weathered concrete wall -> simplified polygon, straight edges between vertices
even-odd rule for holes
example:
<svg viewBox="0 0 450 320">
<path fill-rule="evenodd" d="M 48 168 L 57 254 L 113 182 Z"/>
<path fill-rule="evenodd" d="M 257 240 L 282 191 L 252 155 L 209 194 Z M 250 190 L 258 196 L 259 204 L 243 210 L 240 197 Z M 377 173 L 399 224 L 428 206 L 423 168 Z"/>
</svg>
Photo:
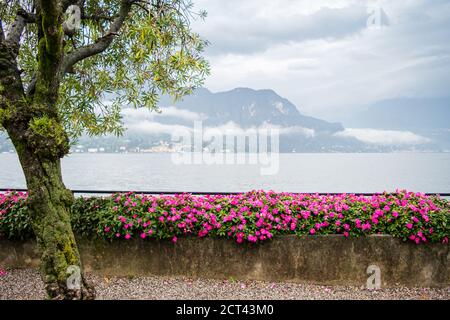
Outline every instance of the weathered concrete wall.
<svg viewBox="0 0 450 320">
<path fill-rule="evenodd" d="M 229 240 L 207 238 L 203 239 L 193 238 L 180 239 L 175 245 L 169 241 L 145 241 L 137 240 L 109 242 L 96 240 L 79 239 L 79 245 L 86 271 L 103 275 L 127 276 L 148 275 L 173 275 L 192 277 L 250 279 L 336 285 L 365 285 L 368 277 L 366 271 L 368 266 L 374 264 L 381 268 L 382 287 L 407 286 L 446 287 L 450 285 L 450 246 L 441 244 L 416 245 L 412 243 L 405 243 L 390 236 L 373 236 L 357 239 L 346 239 L 338 234 L 328 236 L 309 236 L 301 238 L 290 236 L 279 237 L 270 242 L 257 245 L 246 244 L 238 245 Z M 33 242 L 18 242 L 0 241 L 0 267 L 36 267 L 39 262 Z"/>
</svg>

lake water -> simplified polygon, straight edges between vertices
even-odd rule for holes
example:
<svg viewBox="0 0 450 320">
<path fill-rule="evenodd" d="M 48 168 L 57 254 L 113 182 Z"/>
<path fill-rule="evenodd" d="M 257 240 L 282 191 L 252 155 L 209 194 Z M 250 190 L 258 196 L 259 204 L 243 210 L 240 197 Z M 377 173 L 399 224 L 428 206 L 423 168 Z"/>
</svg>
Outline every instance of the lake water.
<svg viewBox="0 0 450 320">
<path fill-rule="evenodd" d="M 278 174 L 272 175 L 261 175 L 259 165 L 198 165 L 174 164 L 170 154 L 73 154 L 63 159 L 63 174 L 66 185 L 71 189 L 114 190 L 188 191 L 246 191 L 254 189 L 300 192 L 378 192 L 400 188 L 423 192 L 450 192 L 450 154 L 428 153 L 351 154 L 280 154 Z M 16 154 L 0 154 L 0 188 L 25 188 L 25 180 Z"/>
</svg>

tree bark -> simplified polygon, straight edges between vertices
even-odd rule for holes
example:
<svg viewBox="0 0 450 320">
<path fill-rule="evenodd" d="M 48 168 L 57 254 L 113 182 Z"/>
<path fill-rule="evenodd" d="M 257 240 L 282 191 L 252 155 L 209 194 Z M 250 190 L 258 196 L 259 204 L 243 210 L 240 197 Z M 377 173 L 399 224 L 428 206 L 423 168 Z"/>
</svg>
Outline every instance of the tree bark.
<svg viewBox="0 0 450 320">
<path fill-rule="evenodd" d="M 69 152 L 69 141 L 57 111 L 56 105 L 59 81 L 53 80 L 58 71 L 58 66 L 54 64 L 61 59 L 41 52 L 48 46 L 41 46 L 39 84 L 36 94 L 40 95 L 33 100 L 26 98 L 16 60 L 16 50 L 7 45 L 4 41 L 0 41 L 0 124 L 7 132 L 17 152 L 26 180 L 29 193 L 29 205 L 33 229 L 41 255 L 41 275 L 50 299 L 90 299 L 95 297 L 95 292 L 84 277 L 80 256 L 70 222 L 70 211 L 73 200 L 73 194 L 64 185 L 62 180 L 60 159 Z"/>
<path fill-rule="evenodd" d="M 26 178 L 29 195 L 29 205 L 33 229 L 41 256 L 41 276 L 50 299 L 93 299 L 95 295 L 94 288 L 85 280 L 80 256 L 70 222 L 70 212 L 74 198 L 72 192 L 66 188 L 62 180 L 60 159 L 51 160 L 46 159 L 19 147 L 19 158 Z"/>
</svg>

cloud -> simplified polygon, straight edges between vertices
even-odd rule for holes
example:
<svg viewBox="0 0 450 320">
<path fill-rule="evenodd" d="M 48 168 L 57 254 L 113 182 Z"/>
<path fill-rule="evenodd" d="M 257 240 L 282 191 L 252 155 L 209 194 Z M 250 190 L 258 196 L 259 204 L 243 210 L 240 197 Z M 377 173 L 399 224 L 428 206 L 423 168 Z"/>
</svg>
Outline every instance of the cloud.
<svg viewBox="0 0 450 320">
<path fill-rule="evenodd" d="M 365 143 L 383 145 L 414 145 L 428 143 L 432 141 L 429 139 L 413 133 L 409 131 L 378 130 L 374 129 L 355 129 L 349 128 L 342 131 L 338 132 L 333 135 L 340 137 L 351 137 L 361 141 Z"/>
<path fill-rule="evenodd" d="M 316 130 L 299 126 L 294 126 L 284 127 L 267 123 L 265 122 L 260 126 L 257 127 L 255 126 L 247 128 L 243 128 L 237 124 L 231 121 L 219 126 L 213 127 L 207 127 L 204 129 L 212 129 L 220 132 L 224 134 L 237 135 L 257 134 L 259 130 L 266 130 L 270 134 L 271 130 L 277 130 L 280 135 L 294 134 L 298 134 L 302 135 L 307 138 L 313 138 L 315 135 L 315 131 Z"/>
<path fill-rule="evenodd" d="M 275 45 L 321 38 L 336 38 L 343 37 L 358 31 L 365 27 L 367 18 L 366 7 L 362 4 L 350 6 L 341 4 L 337 5 L 327 1 L 323 1 L 320 7 L 296 3 L 292 1 L 273 1 L 267 2 L 255 1 L 243 2 L 231 1 L 235 3 L 231 7 L 229 3 L 217 4 L 217 2 L 199 2 L 198 7 L 204 5 L 209 12 L 209 16 L 204 24 L 196 23 L 196 30 L 211 42 L 207 52 L 211 55 L 222 55 L 230 53 L 245 54 L 264 51 Z"/>
<path fill-rule="evenodd" d="M 216 126 L 202 126 L 203 133 L 207 133 L 211 134 L 216 133 L 224 135 L 241 136 L 256 135 L 264 130 L 269 136 L 273 130 L 277 130 L 279 135 L 299 134 L 307 138 L 313 138 L 315 135 L 315 130 L 298 126 L 283 127 L 265 123 L 257 127 L 244 128 L 231 121 L 222 125 Z M 126 125 L 129 132 L 145 134 L 165 134 L 170 135 L 175 132 L 186 132 L 193 133 L 196 129 L 200 129 L 200 127 L 189 126 L 180 124 L 173 124 L 161 123 L 153 120 L 136 118 L 135 121 L 126 122 Z"/>
<path fill-rule="evenodd" d="M 450 0 L 427 1 L 423 0 L 395 1 L 385 0 L 380 3 L 389 20 L 389 25 L 380 29 L 366 28 L 365 23 L 370 14 L 366 11 L 369 1 L 361 0 L 316 1 L 290 0 L 252 0 L 244 1 L 196 0 L 197 8 L 205 8 L 210 13 L 205 22 L 194 23 L 194 29 L 212 42 L 206 54 L 213 71 L 205 86 L 214 91 L 224 91 L 237 87 L 249 87 L 257 89 L 270 88 L 293 102 L 304 113 L 339 122 L 343 114 L 362 108 L 381 100 L 403 97 L 433 97 L 447 95 L 450 74 Z"/>
<path fill-rule="evenodd" d="M 206 115 L 198 113 L 183 109 L 180 109 L 173 106 L 168 107 L 160 107 L 161 112 L 160 113 L 143 108 L 136 109 L 132 108 L 126 108 L 122 110 L 122 114 L 128 122 L 141 121 L 144 119 L 151 120 L 165 118 L 176 118 L 189 121 L 203 120 L 206 119 Z"/>
<path fill-rule="evenodd" d="M 169 135 L 176 131 L 193 130 L 183 125 L 165 124 L 153 121 L 146 120 L 142 120 L 134 123 L 127 124 L 127 129 L 129 132 L 136 133 L 145 134 L 160 135 L 165 134 Z"/>
</svg>

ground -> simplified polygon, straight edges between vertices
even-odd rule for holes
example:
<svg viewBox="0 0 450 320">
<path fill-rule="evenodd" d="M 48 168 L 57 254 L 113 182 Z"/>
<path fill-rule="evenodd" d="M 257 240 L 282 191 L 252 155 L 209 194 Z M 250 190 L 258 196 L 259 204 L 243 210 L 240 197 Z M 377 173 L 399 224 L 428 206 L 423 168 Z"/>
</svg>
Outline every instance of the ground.
<svg viewBox="0 0 450 320">
<path fill-rule="evenodd" d="M 279 283 L 255 281 L 239 281 L 232 279 L 217 280 L 205 279 L 195 279 L 168 277 L 136 277 L 132 278 L 102 277 L 89 274 L 86 276 L 96 285 L 98 299 L 231 299 L 273 299 L 277 300 L 300 299 L 415 299 L 427 300 L 432 299 L 450 300 L 450 288 L 433 289 L 427 288 L 394 288 L 371 291 L 364 288 L 355 287 L 310 285 L 289 283 Z M 45 299 L 45 292 L 37 270 L 31 269 L 15 269 L 7 271 L 6 275 L 0 276 L 0 299 Z"/>
</svg>

